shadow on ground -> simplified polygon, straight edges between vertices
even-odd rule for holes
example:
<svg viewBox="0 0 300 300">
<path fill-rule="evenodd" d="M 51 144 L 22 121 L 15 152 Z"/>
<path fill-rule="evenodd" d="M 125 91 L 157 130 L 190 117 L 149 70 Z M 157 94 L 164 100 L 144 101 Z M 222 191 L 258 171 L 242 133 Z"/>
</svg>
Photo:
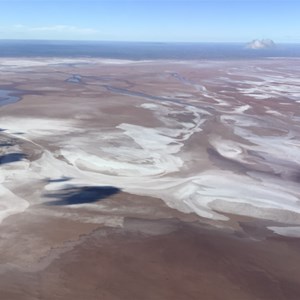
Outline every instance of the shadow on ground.
<svg viewBox="0 0 300 300">
<path fill-rule="evenodd" d="M 57 198 L 60 200 L 46 202 L 46 205 L 53 206 L 73 205 L 78 204 L 93 203 L 102 200 L 120 192 L 120 189 L 112 186 L 86 186 L 84 187 L 76 187 L 66 188 L 62 190 L 58 193 L 45 195 L 48 198 Z"/>
<path fill-rule="evenodd" d="M 23 160 L 25 157 L 26 159 L 26 155 L 22 153 L 8 153 L 10 154 L 5 154 L 0 156 L 0 165 L 7 164 Z"/>
</svg>

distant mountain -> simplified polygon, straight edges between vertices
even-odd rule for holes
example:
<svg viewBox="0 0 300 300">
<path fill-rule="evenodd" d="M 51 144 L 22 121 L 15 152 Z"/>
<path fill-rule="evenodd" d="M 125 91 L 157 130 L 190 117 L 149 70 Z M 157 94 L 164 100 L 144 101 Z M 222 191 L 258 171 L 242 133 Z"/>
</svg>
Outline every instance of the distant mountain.
<svg viewBox="0 0 300 300">
<path fill-rule="evenodd" d="M 265 49 L 274 48 L 276 46 L 273 40 L 269 39 L 265 39 L 259 40 L 260 39 L 256 39 L 246 45 L 246 48 L 251 49 Z"/>
</svg>

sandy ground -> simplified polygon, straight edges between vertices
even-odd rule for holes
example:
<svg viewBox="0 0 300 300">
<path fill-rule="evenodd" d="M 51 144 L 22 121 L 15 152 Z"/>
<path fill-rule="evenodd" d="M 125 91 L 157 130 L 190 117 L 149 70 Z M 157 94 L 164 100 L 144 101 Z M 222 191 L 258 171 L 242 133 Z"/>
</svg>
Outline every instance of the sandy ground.
<svg viewBox="0 0 300 300">
<path fill-rule="evenodd" d="M 245 61 L 199 61 L 195 62 L 153 61 L 136 62 L 92 59 L 0 59 L 1 88 L 0 145 L 0 299 L 278 299 L 299 300 L 300 256 L 299 154 L 300 116 L 299 104 L 300 98 L 299 59 L 272 59 Z"/>
</svg>

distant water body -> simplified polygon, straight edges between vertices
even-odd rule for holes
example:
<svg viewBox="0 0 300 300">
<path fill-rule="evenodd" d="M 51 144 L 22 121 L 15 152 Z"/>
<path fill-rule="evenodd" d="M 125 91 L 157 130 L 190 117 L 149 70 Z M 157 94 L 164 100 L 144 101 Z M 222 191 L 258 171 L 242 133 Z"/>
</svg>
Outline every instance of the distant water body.
<svg viewBox="0 0 300 300">
<path fill-rule="evenodd" d="M 160 59 L 190 60 L 197 59 L 243 59 L 273 57 L 300 57 L 300 44 L 278 44 L 275 48 L 255 50 L 245 48 L 245 44 L 235 43 L 167 43 L 133 42 L 86 42 L 64 41 L 35 41 L 13 40 L 0 40 L 0 57 L 88 57 L 99 58 L 122 59 L 137 60 Z"/>
</svg>

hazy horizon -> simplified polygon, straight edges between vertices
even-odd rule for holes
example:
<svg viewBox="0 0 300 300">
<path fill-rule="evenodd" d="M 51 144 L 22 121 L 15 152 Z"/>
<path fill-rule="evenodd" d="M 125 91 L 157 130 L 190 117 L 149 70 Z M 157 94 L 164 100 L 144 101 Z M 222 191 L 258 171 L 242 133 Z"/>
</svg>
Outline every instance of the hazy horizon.
<svg viewBox="0 0 300 300">
<path fill-rule="evenodd" d="M 81 39 L 83 40 L 77 39 L 46 39 L 36 38 L 29 39 L 13 38 L 0 38 L 0 43 L 1 41 L 22 42 L 55 42 L 78 43 L 136 43 L 155 44 L 153 43 L 160 44 L 218 44 L 222 45 L 227 44 L 233 44 L 244 45 L 258 39 L 254 38 L 252 40 L 238 41 L 215 41 L 211 42 L 207 41 L 170 41 L 140 40 L 100 40 L 102 39 L 97 40 Z M 292 41 L 286 42 L 278 42 L 274 40 L 275 44 L 282 45 L 299 45 L 300 41 L 290 42 Z"/>
<path fill-rule="evenodd" d="M 136 42 L 132 41 L 128 42 L 120 41 L 84 41 L 44 40 L 0 40 L 0 57 L 93 57 L 113 59 L 140 60 L 166 59 L 179 60 L 216 59 L 245 59 L 275 57 L 300 57 L 300 44 L 286 44 L 264 45 L 264 41 L 256 41 L 248 43 L 216 43 L 168 42 Z"/>
</svg>

